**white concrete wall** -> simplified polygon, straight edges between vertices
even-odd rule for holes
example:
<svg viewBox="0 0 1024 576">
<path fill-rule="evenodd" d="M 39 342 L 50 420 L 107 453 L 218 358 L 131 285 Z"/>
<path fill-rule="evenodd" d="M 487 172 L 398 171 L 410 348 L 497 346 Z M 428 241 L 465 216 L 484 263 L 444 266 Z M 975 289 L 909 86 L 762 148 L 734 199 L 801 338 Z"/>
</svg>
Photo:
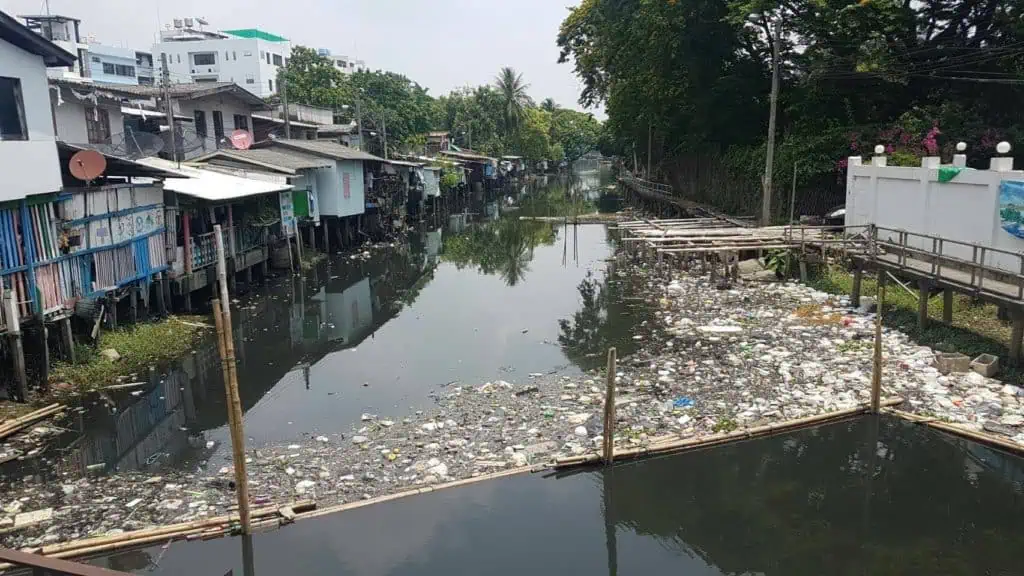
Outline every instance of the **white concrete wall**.
<svg viewBox="0 0 1024 576">
<path fill-rule="evenodd" d="M 1024 181 L 1024 171 L 964 170 L 950 182 L 939 183 L 937 168 L 861 165 L 859 157 L 850 158 L 847 179 L 846 226 L 874 224 L 880 227 L 936 236 L 949 240 L 971 243 L 1016 253 L 1024 252 L 1024 241 L 1002 229 L 999 211 L 1000 183 L 1005 180 Z M 1015 273 L 1020 273 L 1021 261 L 1017 256 L 987 252 L 984 263 Z M 974 252 L 972 247 L 943 242 L 943 254 L 971 260 Z M 933 250 L 933 240 L 909 236 L 908 245 L 927 250 Z M 879 231 L 879 237 L 898 241 L 898 233 Z"/>
<path fill-rule="evenodd" d="M 29 195 L 56 192 L 61 188 L 61 178 L 54 133 L 46 68 L 42 57 L 28 53 L 0 39 L 0 76 L 20 78 L 28 140 L 21 141 L 0 141 L 0 174 L 4 174 L 4 181 L 0 188 L 0 201 L 18 199 Z"/>
<path fill-rule="evenodd" d="M 290 58 L 291 44 L 287 42 L 270 42 L 258 39 L 238 38 L 220 39 L 180 42 L 174 41 L 157 43 L 153 45 L 154 68 L 156 77 L 160 77 L 161 53 L 166 53 L 172 82 L 185 83 L 194 81 L 193 75 L 198 76 L 211 76 L 207 69 L 214 69 L 212 76 L 222 82 L 234 82 L 257 96 L 266 97 L 277 93 L 276 78 L 278 66 L 266 61 L 266 53 L 276 54 L 284 58 Z M 198 52 L 211 52 L 216 54 L 216 65 L 194 67 L 189 55 Z M 271 79 L 275 84 L 272 91 L 269 84 Z"/>
<path fill-rule="evenodd" d="M 57 132 L 57 139 L 64 142 L 75 144 L 88 144 L 88 135 L 86 123 L 86 107 L 84 103 L 74 100 L 64 99 L 62 104 L 53 106 L 53 114 Z M 124 136 L 124 119 L 119 106 L 100 106 L 108 112 L 112 145 L 118 145 L 122 143 Z"/>
</svg>

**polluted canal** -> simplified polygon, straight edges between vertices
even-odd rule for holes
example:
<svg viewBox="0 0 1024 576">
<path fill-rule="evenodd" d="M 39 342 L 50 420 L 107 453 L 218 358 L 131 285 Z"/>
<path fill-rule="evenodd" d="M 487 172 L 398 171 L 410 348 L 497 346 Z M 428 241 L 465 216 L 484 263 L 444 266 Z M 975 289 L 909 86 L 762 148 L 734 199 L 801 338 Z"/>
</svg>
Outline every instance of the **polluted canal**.
<svg viewBox="0 0 1024 576">
<path fill-rule="evenodd" d="M 253 536 L 155 547 L 125 552 L 93 561 L 106 567 L 145 574 L 344 574 L 479 574 L 484 565 L 488 574 L 749 574 L 817 576 L 823 574 L 1016 574 L 1024 555 L 1019 519 L 1024 510 L 1024 460 L 891 418 L 865 418 L 689 454 L 656 458 L 554 477 L 531 475 L 503 478 L 301 521 L 282 529 Z"/>
<path fill-rule="evenodd" d="M 897 563 L 912 572 L 953 565 L 949 573 L 1001 573 L 1024 550 L 1005 526 L 1021 506 L 1021 460 L 895 420 L 861 419 L 689 455 L 623 463 L 608 471 L 573 471 L 567 466 L 595 458 L 604 434 L 605 353 L 616 347 L 614 448 L 621 455 L 724 434 L 745 435 L 787 423 L 860 413 L 870 397 L 875 313 L 803 284 L 779 281 L 756 266 L 730 282 L 713 279 L 698 265 L 686 269 L 646 259 L 606 223 L 571 225 L 572 216 L 605 207 L 620 209 L 605 180 L 593 172 L 588 178 L 531 185 L 410 233 L 407 242 L 364 247 L 356 253 L 337 254 L 302 277 L 278 277 L 232 303 L 250 494 L 258 529 L 276 527 L 315 505 L 314 518 L 250 538 L 186 544 L 163 532 L 145 534 L 156 549 L 123 552 L 99 561 L 121 569 L 165 573 L 281 572 L 302 563 L 303 573 L 464 572 L 465 556 L 509 560 L 489 565 L 521 573 L 523 561 L 562 574 L 582 562 L 589 572 L 653 572 L 687 565 L 700 573 L 868 573 Z M 33 435 L 58 437 L 33 457 L 10 462 L 4 472 L 3 545 L 41 552 L 79 554 L 85 537 L 126 547 L 127 533 L 176 523 L 191 540 L 230 532 L 236 496 L 221 372 L 215 348 L 209 339 L 148 389 L 102 398 L 60 422 L 85 434 L 36 427 Z M 975 373 L 939 373 L 933 351 L 888 328 L 881 339 L 885 405 L 973 430 L 999 430 L 1004 444 L 1024 443 L 1021 388 Z M 412 493 L 417 496 L 359 507 L 380 497 Z M 488 480 L 448 491 L 436 488 L 476 479 Z M 558 477 L 524 473 L 553 467 Z"/>
</svg>

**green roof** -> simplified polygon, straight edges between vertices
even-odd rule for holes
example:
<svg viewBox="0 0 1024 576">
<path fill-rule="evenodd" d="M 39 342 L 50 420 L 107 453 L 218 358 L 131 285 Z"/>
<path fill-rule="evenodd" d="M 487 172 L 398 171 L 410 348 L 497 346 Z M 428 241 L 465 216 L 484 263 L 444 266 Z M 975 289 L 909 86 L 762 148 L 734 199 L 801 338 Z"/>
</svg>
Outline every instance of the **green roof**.
<svg viewBox="0 0 1024 576">
<path fill-rule="evenodd" d="M 238 29 L 236 30 L 224 30 L 223 33 L 243 38 L 258 39 L 273 42 L 285 42 L 289 39 L 276 35 L 257 29 Z"/>
</svg>

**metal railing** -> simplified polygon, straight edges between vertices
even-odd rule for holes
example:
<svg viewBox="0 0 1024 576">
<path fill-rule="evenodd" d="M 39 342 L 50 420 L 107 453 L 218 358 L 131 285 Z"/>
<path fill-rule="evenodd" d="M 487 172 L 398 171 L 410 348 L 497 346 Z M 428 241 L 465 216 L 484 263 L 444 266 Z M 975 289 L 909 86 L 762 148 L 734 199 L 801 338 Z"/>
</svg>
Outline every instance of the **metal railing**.
<svg viewBox="0 0 1024 576">
<path fill-rule="evenodd" d="M 668 185 L 649 181 L 638 178 L 628 173 L 620 176 L 619 180 L 643 192 L 652 192 L 672 196 L 676 195 L 672 187 Z"/>
<path fill-rule="evenodd" d="M 189 239 L 190 243 L 190 253 L 191 259 L 189 271 L 195 271 L 216 263 L 216 245 L 214 232 L 210 232 L 193 236 Z M 224 245 L 230 250 L 231 243 L 230 240 L 233 228 L 223 227 L 222 234 Z"/>
</svg>

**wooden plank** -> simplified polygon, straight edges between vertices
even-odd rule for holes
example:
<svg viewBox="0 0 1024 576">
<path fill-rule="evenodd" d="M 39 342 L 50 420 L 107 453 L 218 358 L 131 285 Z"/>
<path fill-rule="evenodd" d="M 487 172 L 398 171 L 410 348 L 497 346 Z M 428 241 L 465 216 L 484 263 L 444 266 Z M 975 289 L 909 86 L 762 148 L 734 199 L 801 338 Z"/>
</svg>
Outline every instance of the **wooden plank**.
<svg viewBox="0 0 1024 576">
<path fill-rule="evenodd" d="M 66 560 L 17 551 L 4 548 L 0 548 L 0 560 L 19 566 L 36 568 L 48 572 L 65 574 L 73 576 L 130 576 L 129 573 L 111 570 L 96 566 L 78 563 Z"/>
</svg>

